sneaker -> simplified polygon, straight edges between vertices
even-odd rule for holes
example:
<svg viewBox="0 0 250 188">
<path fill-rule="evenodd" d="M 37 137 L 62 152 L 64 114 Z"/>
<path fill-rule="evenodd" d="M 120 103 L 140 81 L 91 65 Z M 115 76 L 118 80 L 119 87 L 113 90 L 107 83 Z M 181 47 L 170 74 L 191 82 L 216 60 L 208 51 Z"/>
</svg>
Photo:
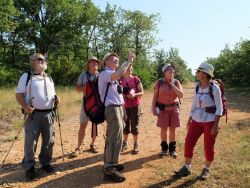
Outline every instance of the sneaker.
<svg viewBox="0 0 250 188">
<path fill-rule="evenodd" d="M 37 176 L 38 176 L 36 171 L 35 170 L 33 165 L 30 169 L 25 171 L 25 176 L 27 180 L 35 180 L 33 179 L 37 178 Z"/>
<path fill-rule="evenodd" d="M 109 168 L 104 170 L 104 180 L 107 180 L 115 182 L 122 182 L 126 180 L 126 179 L 123 175 L 119 173 L 117 169 L 113 167 L 111 167 Z"/>
<path fill-rule="evenodd" d="M 127 142 L 123 142 L 122 147 L 121 153 L 122 152 L 123 152 L 128 149 L 128 145 Z"/>
<path fill-rule="evenodd" d="M 176 159 L 178 155 L 177 154 L 174 150 L 173 152 L 169 152 L 170 156 L 171 157 L 175 159 Z"/>
<path fill-rule="evenodd" d="M 98 151 L 96 145 L 92 144 L 90 146 L 90 151 L 93 153 L 98 153 Z"/>
<path fill-rule="evenodd" d="M 175 171 L 175 174 L 180 177 L 184 177 L 190 175 L 191 174 L 191 170 L 189 169 L 184 165 L 182 168 L 177 171 Z"/>
<path fill-rule="evenodd" d="M 54 170 L 53 166 L 49 165 L 45 165 L 47 166 L 43 166 L 42 169 L 48 173 L 50 173 L 54 171 Z"/>
<path fill-rule="evenodd" d="M 166 158 L 167 156 L 167 151 L 163 150 L 162 149 L 161 156 L 162 158 Z"/>
<path fill-rule="evenodd" d="M 205 168 L 204 167 L 199 177 L 202 181 L 203 179 L 203 181 L 208 179 L 210 175 L 211 174 L 209 169 Z"/>
<path fill-rule="evenodd" d="M 137 142 L 135 142 L 134 145 L 134 149 L 132 150 L 132 154 L 138 154 L 139 152 L 139 146 Z"/>
</svg>

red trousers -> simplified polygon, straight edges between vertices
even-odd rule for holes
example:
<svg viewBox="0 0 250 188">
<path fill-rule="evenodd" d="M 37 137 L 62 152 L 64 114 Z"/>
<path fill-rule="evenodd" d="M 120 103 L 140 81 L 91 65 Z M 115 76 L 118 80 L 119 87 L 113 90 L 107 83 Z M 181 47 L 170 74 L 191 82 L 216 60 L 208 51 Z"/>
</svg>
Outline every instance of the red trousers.
<svg viewBox="0 0 250 188">
<path fill-rule="evenodd" d="M 214 124 L 214 121 L 205 123 L 199 122 L 192 120 L 189 126 L 185 141 L 185 147 L 184 154 L 185 158 L 192 158 L 193 156 L 193 154 L 194 148 L 200 136 L 204 133 L 204 144 L 205 156 L 207 161 L 213 161 L 214 159 L 214 153 L 215 155 L 214 147 L 217 135 L 211 135 L 211 130 Z"/>
</svg>

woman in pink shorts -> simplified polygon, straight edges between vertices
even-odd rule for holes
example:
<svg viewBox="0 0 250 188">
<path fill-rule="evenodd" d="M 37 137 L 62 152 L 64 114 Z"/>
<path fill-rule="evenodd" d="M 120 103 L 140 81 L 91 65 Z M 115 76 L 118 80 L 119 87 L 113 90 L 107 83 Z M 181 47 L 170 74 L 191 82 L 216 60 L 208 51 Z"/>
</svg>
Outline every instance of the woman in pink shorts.
<svg viewBox="0 0 250 188">
<path fill-rule="evenodd" d="M 155 82 L 154 90 L 154 94 L 152 102 L 152 111 L 155 116 L 157 116 L 157 126 L 161 128 L 161 133 L 160 131 L 161 138 L 161 142 L 162 152 L 161 154 L 163 158 L 167 156 L 168 149 L 171 157 L 175 158 L 177 157 L 176 148 L 176 144 L 175 131 L 176 127 L 180 127 L 179 108 L 179 98 L 183 97 L 182 87 L 179 81 L 174 78 L 175 72 L 175 67 L 169 64 L 165 64 L 162 68 L 162 70 L 164 77 Z M 167 131 L 169 128 L 169 146 L 167 143 Z"/>
</svg>

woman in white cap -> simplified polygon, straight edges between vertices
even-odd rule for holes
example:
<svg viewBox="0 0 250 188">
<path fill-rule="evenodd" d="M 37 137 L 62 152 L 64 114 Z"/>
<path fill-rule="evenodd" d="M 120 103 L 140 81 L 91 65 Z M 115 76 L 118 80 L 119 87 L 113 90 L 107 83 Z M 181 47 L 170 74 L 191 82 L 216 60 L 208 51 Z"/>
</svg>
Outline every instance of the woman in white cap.
<svg viewBox="0 0 250 188">
<path fill-rule="evenodd" d="M 183 97 L 182 87 L 179 81 L 174 78 L 175 72 L 175 67 L 170 64 L 166 64 L 162 67 L 162 71 L 164 75 L 162 78 L 155 82 L 154 90 L 154 94 L 152 102 L 152 111 L 155 116 L 157 116 L 157 126 L 161 128 L 161 133 L 160 131 L 161 138 L 162 156 L 164 159 L 167 155 L 168 150 L 171 157 L 175 158 L 177 157 L 176 148 L 176 142 L 175 131 L 176 127 L 180 127 L 179 108 L 179 98 Z M 167 131 L 169 128 L 169 146 L 167 143 Z"/>
<path fill-rule="evenodd" d="M 82 72 L 79 77 L 77 81 L 76 90 L 80 92 L 83 92 L 83 96 L 84 95 L 86 83 L 90 80 L 92 81 L 96 79 L 99 73 L 98 70 L 100 63 L 100 61 L 95 57 L 90 57 L 87 62 L 86 67 L 86 69 L 87 71 Z M 84 105 L 82 102 L 82 106 L 80 116 L 80 126 L 78 132 L 78 141 L 77 146 L 73 155 L 76 157 L 77 156 L 80 154 L 81 147 L 83 140 L 85 136 L 85 132 L 89 119 L 89 118 L 86 114 L 84 109 Z M 93 124 L 92 131 L 92 141 L 90 145 L 90 148 L 91 152 L 95 153 L 99 152 L 98 151 L 96 147 L 95 142 L 97 134 L 97 129 L 96 124 Z"/>
<path fill-rule="evenodd" d="M 191 162 L 193 155 L 194 148 L 200 136 L 204 134 L 205 165 L 199 177 L 203 180 L 206 180 L 210 174 L 210 167 L 214 159 L 214 147 L 217 135 L 219 131 L 219 120 L 221 115 L 223 111 L 222 104 L 221 93 L 220 89 L 218 85 L 213 83 L 212 80 L 214 68 L 211 64 L 206 63 L 202 63 L 199 67 L 196 72 L 196 77 L 199 81 L 199 82 L 195 90 L 195 94 L 189 118 L 187 124 L 188 131 L 186 136 L 184 153 L 185 159 L 185 163 L 183 167 L 179 170 L 174 173 L 180 177 L 186 176 L 191 174 Z"/>
</svg>

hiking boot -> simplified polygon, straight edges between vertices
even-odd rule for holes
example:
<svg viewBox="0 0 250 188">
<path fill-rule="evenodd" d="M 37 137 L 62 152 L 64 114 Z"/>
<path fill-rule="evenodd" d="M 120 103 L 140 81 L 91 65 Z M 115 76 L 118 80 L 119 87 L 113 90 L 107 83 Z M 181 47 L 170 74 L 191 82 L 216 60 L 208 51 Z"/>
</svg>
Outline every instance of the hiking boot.
<svg viewBox="0 0 250 188">
<path fill-rule="evenodd" d="M 90 151 L 93 153 L 98 153 L 98 151 L 96 145 L 92 144 L 90 146 Z"/>
<path fill-rule="evenodd" d="M 34 167 L 33 165 L 30 169 L 25 171 L 25 176 L 27 180 L 32 180 L 36 179 L 38 175 L 34 168 Z"/>
<path fill-rule="evenodd" d="M 116 171 L 120 171 L 119 172 L 124 170 L 124 165 L 120 164 L 115 164 L 117 165 L 112 166 L 118 170 Z M 105 172 L 105 168 L 103 166 L 103 172 Z"/>
<path fill-rule="evenodd" d="M 128 149 L 128 145 L 127 142 L 123 142 L 122 147 L 121 153 L 122 152 L 123 152 Z"/>
<path fill-rule="evenodd" d="M 180 177 L 184 177 L 190 175 L 191 174 L 191 170 L 189 169 L 184 165 L 182 168 L 177 171 L 174 172 L 176 176 Z"/>
<path fill-rule="evenodd" d="M 208 179 L 210 175 L 211 174 L 209 169 L 205 168 L 204 167 L 200 175 L 199 176 L 200 179 L 203 180 L 203 181 Z"/>
<path fill-rule="evenodd" d="M 167 151 L 164 151 L 164 149 L 161 153 L 161 157 L 164 158 L 168 157 L 167 156 Z"/>
<path fill-rule="evenodd" d="M 50 173 L 54 171 L 54 170 L 53 166 L 49 165 L 45 165 L 47 166 L 43 166 L 42 169 L 48 173 Z"/>
<path fill-rule="evenodd" d="M 107 180 L 115 182 L 122 182 L 126 180 L 126 179 L 123 175 L 118 172 L 117 168 L 113 167 L 108 167 L 110 168 L 104 169 L 104 180 Z"/>
<path fill-rule="evenodd" d="M 162 151 L 161 156 L 162 158 L 166 158 L 167 157 L 168 145 L 166 141 L 162 141 L 161 143 Z"/>
<path fill-rule="evenodd" d="M 118 171 L 123 171 L 124 169 L 124 165 L 120 164 L 116 164 L 118 165 L 114 165 L 114 166 L 117 170 Z"/>
<path fill-rule="evenodd" d="M 170 157 L 175 158 L 177 158 L 178 154 L 177 156 L 176 149 L 176 142 L 170 142 L 169 145 L 169 151 Z"/>
<path fill-rule="evenodd" d="M 139 146 L 137 142 L 135 142 L 134 145 L 134 149 L 132 150 L 132 154 L 138 154 L 139 152 Z"/>
</svg>

